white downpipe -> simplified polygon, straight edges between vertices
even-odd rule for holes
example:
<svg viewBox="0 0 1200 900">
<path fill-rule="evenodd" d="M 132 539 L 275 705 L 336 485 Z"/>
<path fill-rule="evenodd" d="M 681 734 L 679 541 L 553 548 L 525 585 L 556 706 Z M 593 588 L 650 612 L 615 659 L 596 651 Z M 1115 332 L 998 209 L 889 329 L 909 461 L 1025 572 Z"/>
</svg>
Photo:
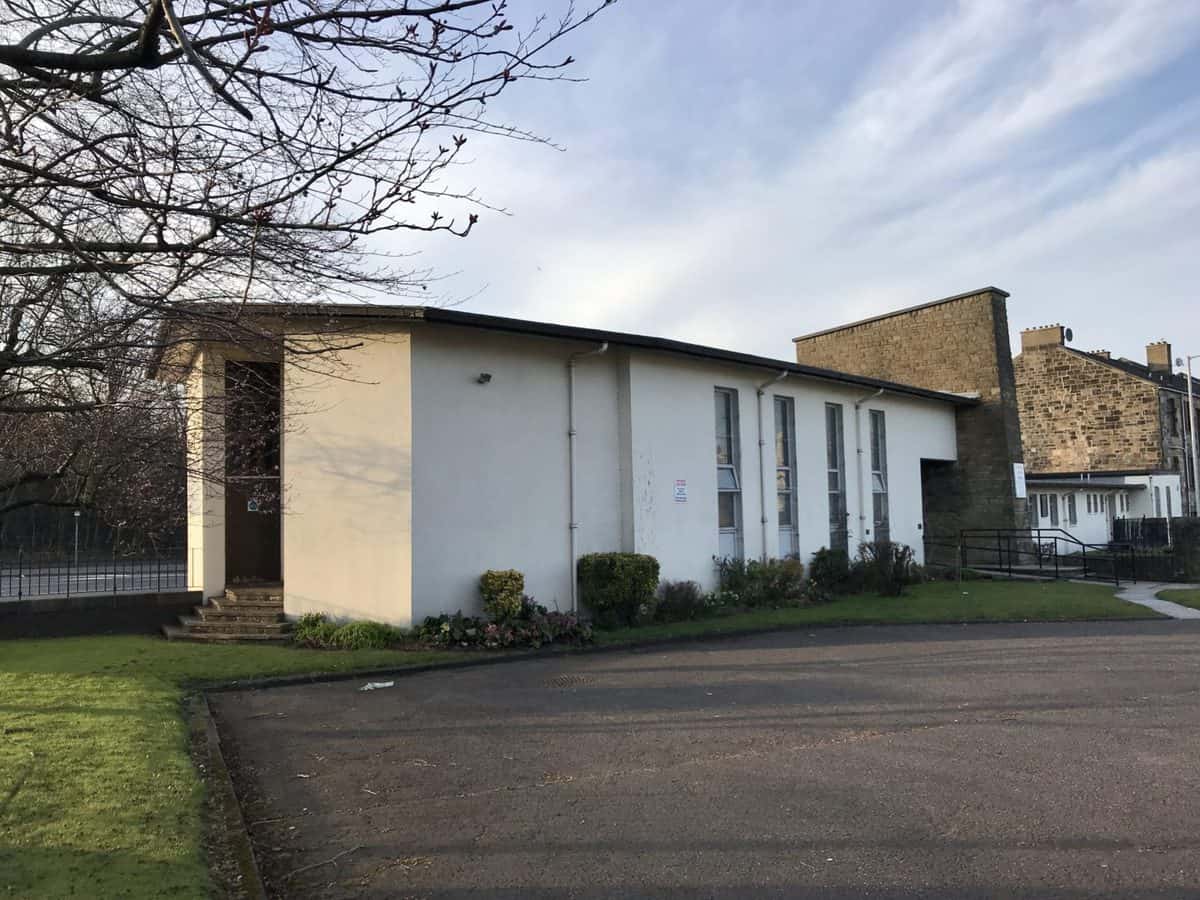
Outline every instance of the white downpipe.
<svg viewBox="0 0 1200 900">
<path fill-rule="evenodd" d="M 854 403 L 856 460 L 857 492 L 858 522 L 858 533 L 857 537 L 860 544 L 865 543 L 865 511 L 864 507 L 865 499 L 864 495 L 865 481 L 863 471 L 863 449 L 861 439 L 861 420 L 860 411 L 863 404 L 880 396 L 884 393 L 885 389 L 881 388 L 875 392 L 861 398 Z"/>
<path fill-rule="evenodd" d="M 777 375 L 758 386 L 756 397 L 757 430 L 758 446 L 758 462 L 761 536 L 761 558 L 764 563 L 768 558 L 767 546 L 768 530 L 767 501 L 764 457 L 765 447 L 762 401 L 766 388 L 786 378 L 789 373 L 786 369 Z"/>
<path fill-rule="evenodd" d="M 601 343 L 597 349 L 574 353 L 569 356 L 567 361 L 568 379 L 568 446 L 569 468 L 569 571 L 571 610 L 572 614 L 578 614 L 577 591 L 577 533 L 579 526 L 577 519 L 576 430 L 576 402 L 575 375 L 576 363 L 580 359 L 605 353 L 609 345 L 606 341 Z"/>
<path fill-rule="evenodd" d="M 1200 444 L 1198 444 L 1196 414 L 1193 387 L 1192 369 L 1191 362 L 1197 357 L 1193 355 L 1186 358 L 1186 368 L 1189 428 L 1191 447 L 1191 482 L 1192 502 L 1191 511 L 1193 516 L 1200 516 Z"/>
</svg>

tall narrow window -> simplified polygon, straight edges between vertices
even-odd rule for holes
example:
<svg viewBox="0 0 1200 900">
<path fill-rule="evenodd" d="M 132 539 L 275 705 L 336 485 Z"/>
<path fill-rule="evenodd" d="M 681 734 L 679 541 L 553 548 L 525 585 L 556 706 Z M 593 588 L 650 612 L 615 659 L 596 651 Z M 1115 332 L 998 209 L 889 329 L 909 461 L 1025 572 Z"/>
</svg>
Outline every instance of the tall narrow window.
<svg viewBox="0 0 1200 900">
<path fill-rule="evenodd" d="M 1161 489 L 1159 486 L 1155 486 L 1153 490 L 1154 502 L 1154 512 L 1156 518 L 1162 518 L 1162 510 Z"/>
<path fill-rule="evenodd" d="M 779 547 L 778 552 L 781 557 L 798 555 L 797 512 L 795 489 L 794 402 L 792 398 L 776 396 L 774 402 L 777 503 L 777 520 L 779 532 Z"/>
<path fill-rule="evenodd" d="M 715 392 L 715 415 L 718 511 L 719 555 L 723 558 L 736 558 L 742 556 L 742 519 L 740 481 L 740 450 L 738 438 L 738 407 L 736 390 L 717 388 Z"/>
<path fill-rule="evenodd" d="M 1059 517 L 1058 494 L 1049 494 L 1049 501 L 1050 525 L 1054 527 L 1059 525 Z"/>
<path fill-rule="evenodd" d="M 1039 495 L 1039 510 L 1041 519 L 1046 519 L 1049 515 L 1049 495 L 1044 493 Z"/>
<path fill-rule="evenodd" d="M 1167 518 L 1173 518 L 1173 511 L 1172 494 L 1170 486 L 1167 486 L 1165 490 L 1166 498 L 1166 514 Z"/>
<path fill-rule="evenodd" d="M 890 527 L 888 501 L 886 433 L 885 413 L 880 410 L 870 410 L 870 443 L 874 538 L 876 542 L 890 542 Z"/>
<path fill-rule="evenodd" d="M 827 403 L 826 408 L 827 479 L 830 537 L 829 549 L 847 552 L 848 548 L 843 421 L 843 407 L 839 404 Z"/>
<path fill-rule="evenodd" d="M 1070 525 L 1076 525 L 1078 521 L 1077 516 L 1077 502 L 1075 493 L 1066 495 L 1067 519 Z"/>
</svg>

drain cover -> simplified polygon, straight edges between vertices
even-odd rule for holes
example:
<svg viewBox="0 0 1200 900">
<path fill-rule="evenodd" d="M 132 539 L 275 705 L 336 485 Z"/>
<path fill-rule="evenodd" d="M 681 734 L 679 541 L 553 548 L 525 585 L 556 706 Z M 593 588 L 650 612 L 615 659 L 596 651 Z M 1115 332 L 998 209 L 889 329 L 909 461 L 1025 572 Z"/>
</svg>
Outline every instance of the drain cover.
<svg viewBox="0 0 1200 900">
<path fill-rule="evenodd" d="M 560 689 L 584 687 L 592 685 L 596 683 L 596 679 L 592 676 L 581 674 L 561 674 L 549 680 L 546 684 L 547 687 Z"/>
</svg>

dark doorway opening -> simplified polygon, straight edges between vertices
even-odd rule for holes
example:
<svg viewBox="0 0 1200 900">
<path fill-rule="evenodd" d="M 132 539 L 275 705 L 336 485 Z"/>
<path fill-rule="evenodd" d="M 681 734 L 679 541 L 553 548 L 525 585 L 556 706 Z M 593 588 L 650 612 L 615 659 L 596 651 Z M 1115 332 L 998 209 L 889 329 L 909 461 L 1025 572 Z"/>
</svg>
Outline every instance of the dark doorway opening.
<svg viewBox="0 0 1200 900">
<path fill-rule="evenodd" d="M 280 366 L 275 363 L 228 361 L 225 374 L 225 440 L 226 582 L 232 584 L 281 582 Z"/>
<path fill-rule="evenodd" d="M 922 495 L 922 526 L 927 564 L 948 565 L 954 563 L 960 524 L 959 517 L 961 508 L 958 465 L 952 461 L 922 459 L 920 463 Z"/>
</svg>

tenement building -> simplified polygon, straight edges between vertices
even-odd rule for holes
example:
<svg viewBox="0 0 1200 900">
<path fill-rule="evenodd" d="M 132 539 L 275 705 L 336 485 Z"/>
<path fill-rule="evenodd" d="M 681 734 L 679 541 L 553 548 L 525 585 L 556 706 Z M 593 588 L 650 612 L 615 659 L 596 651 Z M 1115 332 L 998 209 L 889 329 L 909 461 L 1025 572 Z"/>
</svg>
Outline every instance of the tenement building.
<svg viewBox="0 0 1200 900">
<path fill-rule="evenodd" d="M 1022 331 L 1022 351 L 1014 361 L 1025 461 L 1032 495 L 1030 522 L 1043 527 L 1062 527 L 1086 540 L 1110 540 L 1113 520 L 1119 517 L 1169 517 L 1191 514 L 1191 473 L 1187 402 L 1187 376 L 1174 373 L 1170 343 L 1159 341 L 1146 346 L 1146 363 L 1111 356 L 1105 349 L 1086 352 L 1067 346 L 1068 330 L 1058 323 Z M 1195 381 L 1193 393 L 1200 392 L 1199 380 Z"/>
</svg>

